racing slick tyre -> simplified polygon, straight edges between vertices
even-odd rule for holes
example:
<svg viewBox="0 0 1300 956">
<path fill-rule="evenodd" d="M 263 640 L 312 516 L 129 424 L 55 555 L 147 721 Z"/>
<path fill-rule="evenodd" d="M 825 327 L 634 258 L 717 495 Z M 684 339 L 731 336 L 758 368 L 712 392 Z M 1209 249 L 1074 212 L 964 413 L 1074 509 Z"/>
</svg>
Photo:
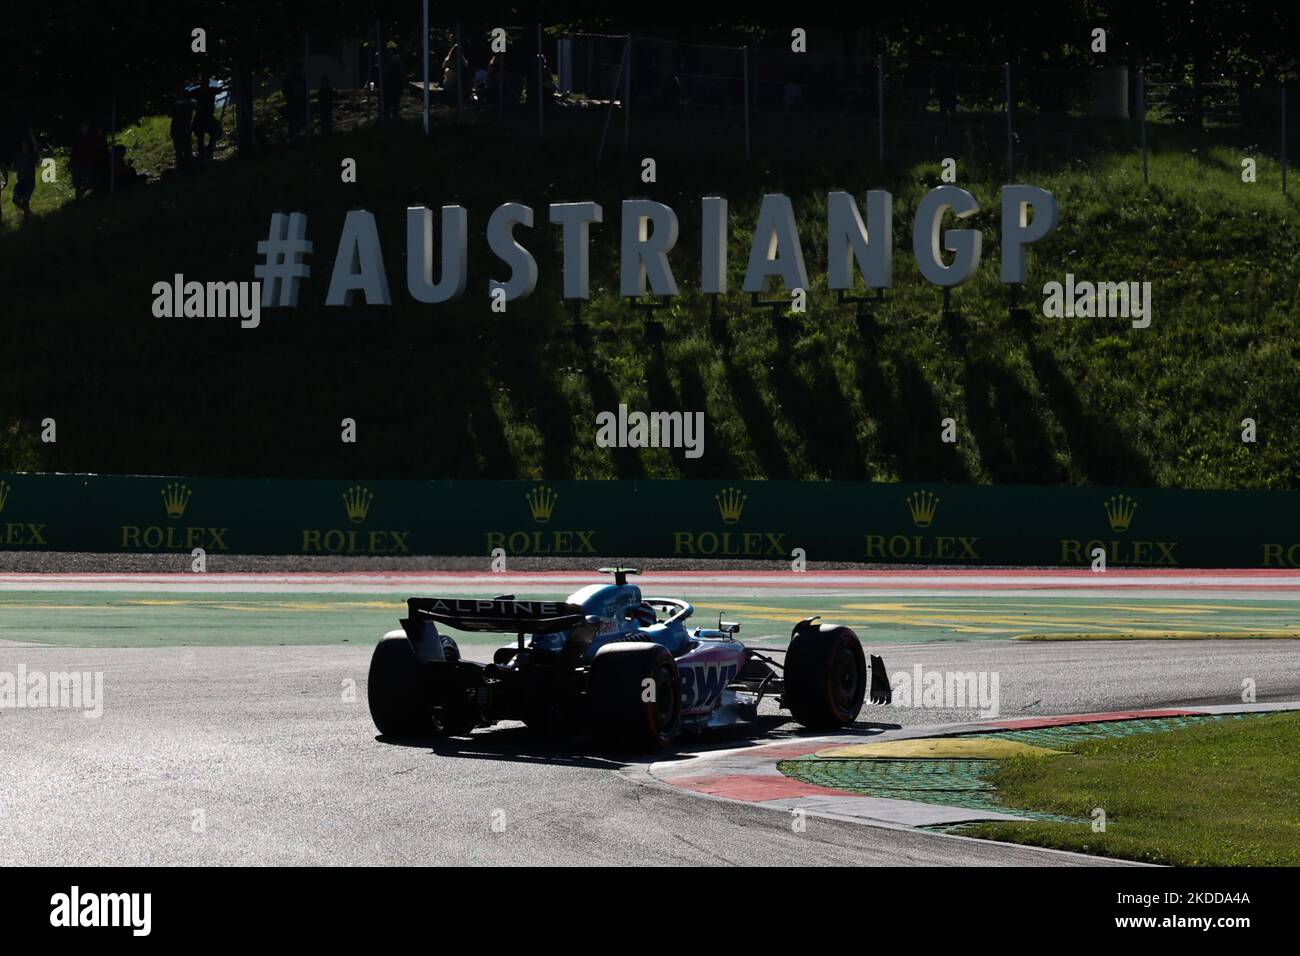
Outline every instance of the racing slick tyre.
<svg viewBox="0 0 1300 956">
<path fill-rule="evenodd" d="M 671 745 L 679 733 L 681 724 L 681 691 L 680 676 L 674 659 L 665 647 L 655 643 L 626 642 L 609 644 L 599 649 L 592 663 L 588 687 L 593 732 L 597 739 L 610 746 L 641 752 L 658 750 Z M 651 687 L 654 694 L 646 694 Z"/>
<path fill-rule="evenodd" d="M 851 724 L 860 712 L 866 695 L 867 673 L 864 651 L 856 633 L 848 627 L 804 622 L 795 627 L 785 660 L 783 704 L 799 724 L 814 730 L 833 729 Z"/>
<path fill-rule="evenodd" d="M 392 636 L 381 639 L 373 653 L 369 671 L 367 690 L 369 709 L 376 728 L 384 736 L 443 737 L 467 734 L 477 722 L 465 707 L 448 707 L 437 702 L 434 687 L 404 636 Z M 444 651 L 453 668 L 459 659 L 458 649 L 450 639 L 444 637 Z"/>
</svg>

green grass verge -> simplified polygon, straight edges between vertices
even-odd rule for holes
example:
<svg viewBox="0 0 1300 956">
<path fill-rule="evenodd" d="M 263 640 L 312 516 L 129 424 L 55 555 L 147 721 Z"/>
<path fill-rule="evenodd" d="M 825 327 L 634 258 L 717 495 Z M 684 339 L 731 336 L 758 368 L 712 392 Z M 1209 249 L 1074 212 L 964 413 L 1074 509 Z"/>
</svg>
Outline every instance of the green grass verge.
<svg viewBox="0 0 1300 956">
<path fill-rule="evenodd" d="M 1080 823 L 988 823 L 961 830 L 966 835 L 1170 865 L 1240 866 L 1300 865 L 1300 713 L 1287 713 L 1240 720 L 1225 720 L 1177 730 L 1064 746 L 1077 756 L 1036 759 L 1019 758 L 1003 762 L 993 777 L 1002 804 L 1082 819 Z M 1093 832 L 1090 815 L 1097 806 L 1105 810 L 1106 832 Z"/>
</svg>

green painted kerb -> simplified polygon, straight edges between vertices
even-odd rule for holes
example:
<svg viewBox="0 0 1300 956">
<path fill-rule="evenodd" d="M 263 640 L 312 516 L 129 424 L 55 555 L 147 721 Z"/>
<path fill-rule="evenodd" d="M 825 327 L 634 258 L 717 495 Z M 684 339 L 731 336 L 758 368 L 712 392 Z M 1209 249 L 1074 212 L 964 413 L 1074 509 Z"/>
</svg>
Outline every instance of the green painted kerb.
<svg viewBox="0 0 1300 956">
<path fill-rule="evenodd" d="M 1070 823 L 1085 822 L 1075 818 L 1013 807 L 1003 804 L 990 780 L 999 762 L 985 759 L 825 759 L 814 754 L 779 762 L 778 769 L 787 776 L 812 784 L 866 796 L 911 800 L 971 810 L 1010 814 L 1033 820 Z M 1044 748 L 1060 749 L 1062 745 L 1173 730 L 1208 721 L 1249 719 L 1257 714 L 1185 716 L 1053 726 L 1027 730 L 1013 730 L 970 735 L 983 738 L 1014 740 Z M 1036 759 L 1071 759 L 1064 756 Z"/>
</svg>

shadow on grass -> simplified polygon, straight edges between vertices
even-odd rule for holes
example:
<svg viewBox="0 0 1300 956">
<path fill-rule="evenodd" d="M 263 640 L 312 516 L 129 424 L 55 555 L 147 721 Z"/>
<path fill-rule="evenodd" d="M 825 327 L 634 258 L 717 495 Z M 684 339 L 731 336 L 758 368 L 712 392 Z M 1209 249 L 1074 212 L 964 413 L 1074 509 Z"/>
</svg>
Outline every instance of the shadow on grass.
<svg viewBox="0 0 1300 956">
<path fill-rule="evenodd" d="M 1052 440 L 1034 409 L 1034 397 L 1008 368 L 990 354 L 983 354 L 976 336 L 961 314 L 946 313 L 941 323 L 955 353 L 963 358 L 968 420 L 985 469 L 995 482 L 1014 484 L 1046 484 L 1064 482 L 1068 475 L 1055 459 Z"/>
<path fill-rule="evenodd" d="M 698 411 L 706 411 L 707 400 L 705 386 L 696 362 L 685 361 L 675 365 L 682 382 L 682 391 L 680 395 L 673 389 L 669 373 L 669 366 L 662 343 L 655 341 L 649 345 L 647 388 L 653 410 L 681 410 L 684 417 Z M 721 441 L 711 425 L 711 418 L 706 414 L 704 418 L 703 455 L 698 458 L 687 458 L 682 449 L 671 449 L 671 457 L 685 478 L 700 478 L 729 477 L 737 473 L 737 465 L 727 446 Z"/>
<path fill-rule="evenodd" d="M 744 422 L 764 477 L 771 479 L 788 479 L 794 477 L 786 450 L 772 423 L 772 415 L 767 407 L 749 370 L 733 361 L 731 332 L 728 324 L 722 323 L 716 331 L 715 342 L 737 412 Z"/>
<path fill-rule="evenodd" d="M 900 350 L 889 351 L 886 330 L 874 313 L 867 312 L 858 326 L 859 338 L 852 348 L 858 388 L 863 396 L 867 414 L 876 421 L 875 437 L 886 463 L 904 482 L 926 482 L 930 481 L 971 482 L 973 478 L 966 464 L 956 452 L 956 447 L 939 441 L 940 422 L 947 415 L 939 407 L 932 389 L 921 368 Z M 890 354 L 897 372 L 896 391 L 891 389 L 881 356 Z"/>
<path fill-rule="evenodd" d="M 1050 353 L 1037 345 L 1031 314 L 1019 311 L 1013 318 L 1013 326 L 1021 338 L 1034 373 L 1057 419 L 1066 432 L 1071 460 L 1089 483 L 1098 485 L 1119 484 L 1148 485 L 1154 480 L 1150 462 L 1125 438 L 1123 432 L 1092 414 L 1081 400 L 1074 383 Z"/>
<path fill-rule="evenodd" d="M 799 350 L 793 340 L 800 328 L 793 326 L 777 326 L 783 355 L 801 352 L 802 362 L 779 361 L 771 371 L 771 381 L 781 408 L 790 418 L 805 442 L 809 463 L 818 475 L 835 480 L 865 480 L 868 476 L 866 456 L 845 396 L 832 367 L 825 340 L 818 340 Z"/>
<path fill-rule="evenodd" d="M 613 383 L 603 369 L 599 360 L 593 356 L 586 364 L 587 384 L 591 395 L 593 407 L 598 410 L 616 410 L 621 400 Z M 616 477 L 622 479 L 638 479 L 646 477 L 645 467 L 636 449 L 624 447 L 613 447 L 608 450 L 612 456 Z"/>
</svg>

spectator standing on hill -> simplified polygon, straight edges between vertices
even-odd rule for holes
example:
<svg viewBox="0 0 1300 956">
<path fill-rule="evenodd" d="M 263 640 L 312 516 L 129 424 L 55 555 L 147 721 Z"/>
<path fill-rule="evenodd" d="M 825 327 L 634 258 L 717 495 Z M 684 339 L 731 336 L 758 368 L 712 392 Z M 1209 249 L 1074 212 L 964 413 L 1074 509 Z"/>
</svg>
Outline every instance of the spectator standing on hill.
<svg viewBox="0 0 1300 956">
<path fill-rule="evenodd" d="M 399 115 L 402 95 L 407 82 L 406 70 L 399 54 L 394 54 L 390 60 L 384 75 L 385 110 L 387 115 L 387 119 L 396 120 Z"/>
<path fill-rule="evenodd" d="M 221 128 L 215 114 L 215 102 L 218 90 L 206 83 L 195 93 L 195 110 L 192 125 L 192 129 L 196 142 L 196 153 L 200 166 L 206 166 L 213 156 L 216 144 L 220 137 Z"/>
<path fill-rule="evenodd" d="M 461 82 L 461 78 L 469 75 L 469 62 L 461 52 L 459 45 L 453 45 L 442 63 L 442 87 L 449 106 L 457 101 L 458 89 L 457 84 Z M 457 61 L 459 58 L 459 70 Z"/>
<path fill-rule="evenodd" d="M 108 144 L 101 130 L 84 121 L 80 128 L 80 134 L 71 152 L 70 163 L 75 199 L 80 200 L 89 191 L 102 192 L 106 186 L 108 159 Z"/>
<path fill-rule="evenodd" d="M 192 163 L 191 130 L 193 111 L 193 102 L 186 96 L 182 95 L 175 100 L 171 114 L 170 135 L 176 158 L 176 168 L 178 172 L 185 173 L 189 171 Z"/>
<path fill-rule="evenodd" d="M 317 95 L 318 110 L 321 133 L 328 136 L 332 133 L 333 113 L 336 97 L 336 92 L 331 83 L 328 75 L 322 75 Z"/>
<path fill-rule="evenodd" d="M 21 140 L 20 149 L 13 161 L 13 167 L 15 171 L 15 183 L 13 193 L 13 203 L 23 213 L 22 224 L 25 226 L 31 215 L 30 202 L 34 192 L 36 181 L 36 168 L 38 160 L 36 139 L 29 129 L 28 136 Z"/>
<path fill-rule="evenodd" d="M 127 149 L 124 144 L 118 144 L 113 147 L 114 187 L 115 192 L 129 190 L 141 182 L 143 178 L 136 170 L 133 163 L 126 159 Z"/>
<path fill-rule="evenodd" d="M 510 68 L 509 61 L 504 53 L 499 53 L 490 58 L 484 90 L 487 102 L 507 111 L 519 110 L 521 96 L 524 86 L 524 79 Z"/>
<path fill-rule="evenodd" d="M 937 72 L 935 85 L 940 112 L 949 118 L 957 111 L 958 99 L 958 92 L 957 75 L 955 69 L 950 66 L 942 66 Z"/>
<path fill-rule="evenodd" d="M 289 139 L 294 142 L 303 131 L 306 123 L 307 95 L 304 77 L 300 63 L 295 62 L 289 73 L 282 80 L 282 91 L 285 101 L 285 110 Z"/>
<path fill-rule="evenodd" d="M 484 67 L 475 68 L 471 91 L 472 104 L 477 112 L 483 110 L 487 104 L 487 86 L 490 72 Z"/>
</svg>

